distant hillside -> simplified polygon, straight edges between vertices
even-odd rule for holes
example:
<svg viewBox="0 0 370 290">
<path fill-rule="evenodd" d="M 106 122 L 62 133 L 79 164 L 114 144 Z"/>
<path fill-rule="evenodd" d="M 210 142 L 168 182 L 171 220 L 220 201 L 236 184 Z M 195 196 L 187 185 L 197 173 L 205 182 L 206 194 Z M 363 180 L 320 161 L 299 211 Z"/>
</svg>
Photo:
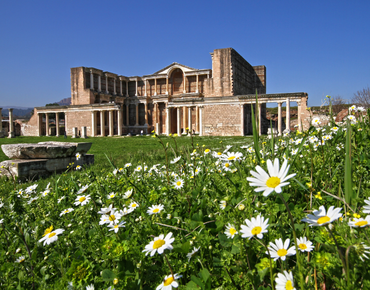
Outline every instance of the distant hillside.
<svg viewBox="0 0 370 290">
<path fill-rule="evenodd" d="M 71 103 L 71 98 L 67 98 L 63 99 L 61 101 L 57 102 L 60 106 L 70 105 Z"/>
<path fill-rule="evenodd" d="M 19 109 L 14 108 L 13 111 L 13 118 L 15 119 L 19 118 L 24 119 L 29 119 L 32 115 L 33 108 Z M 9 115 L 9 113 L 8 109 L 4 109 L 3 107 L 2 114 L 3 116 L 8 117 Z"/>
</svg>

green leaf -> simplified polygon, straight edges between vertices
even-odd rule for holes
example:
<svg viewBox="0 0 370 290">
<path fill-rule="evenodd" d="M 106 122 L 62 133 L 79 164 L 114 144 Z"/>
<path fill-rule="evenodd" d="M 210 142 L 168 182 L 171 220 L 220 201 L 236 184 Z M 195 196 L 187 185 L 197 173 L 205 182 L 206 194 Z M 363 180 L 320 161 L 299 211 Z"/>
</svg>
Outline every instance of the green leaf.
<svg viewBox="0 0 370 290">
<path fill-rule="evenodd" d="M 102 271 L 102 277 L 104 281 L 108 282 L 112 282 L 116 277 L 115 273 L 108 269 L 106 269 Z"/>
<path fill-rule="evenodd" d="M 205 288 L 205 284 L 201 281 L 201 279 L 193 275 L 191 277 L 191 281 L 192 281 L 202 288 L 203 289 Z"/>
<path fill-rule="evenodd" d="M 210 274 L 208 270 L 205 268 L 201 270 L 200 273 L 201 276 L 204 282 L 205 282 L 210 278 Z"/>
<path fill-rule="evenodd" d="M 238 246 L 234 245 L 232 245 L 231 253 L 234 254 L 239 254 L 240 252 L 240 248 Z"/>
<path fill-rule="evenodd" d="M 226 247 L 231 247 L 232 245 L 232 241 L 231 243 L 230 239 L 228 239 L 226 235 L 222 233 L 219 234 L 219 239 L 221 246 Z"/>
<path fill-rule="evenodd" d="M 199 285 L 198 287 L 197 284 L 192 281 L 190 281 L 186 286 L 186 290 L 194 290 L 194 289 L 198 290 L 199 289 Z"/>
</svg>

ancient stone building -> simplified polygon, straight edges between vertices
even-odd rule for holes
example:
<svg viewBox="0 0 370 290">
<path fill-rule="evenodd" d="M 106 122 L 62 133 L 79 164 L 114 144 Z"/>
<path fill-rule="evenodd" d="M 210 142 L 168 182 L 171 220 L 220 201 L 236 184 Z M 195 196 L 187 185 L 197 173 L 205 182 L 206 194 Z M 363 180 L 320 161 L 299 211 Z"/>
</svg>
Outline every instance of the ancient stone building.
<svg viewBox="0 0 370 290">
<path fill-rule="evenodd" d="M 282 121 L 281 115 L 282 105 L 285 101 L 287 113 L 292 101 L 298 103 L 298 124 L 306 123 L 306 117 L 307 93 L 266 94 L 266 67 L 262 65 L 258 66 L 252 66 L 232 48 L 214 50 L 211 54 L 212 60 L 212 69 L 196 69 L 178 63 L 174 63 L 150 75 L 136 76 L 124 76 L 94 68 L 82 67 L 71 68 L 71 105 L 67 106 L 43 107 L 36 107 L 33 116 L 29 122 L 22 126 L 22 135 L 62 135 L 65 127 L 67 135 L 72 135 L 86 130 L 87 136 L 109 136 L 130 134 L 149 133 L 154 130 L 159 134 L 184 133 L 188 127 L 195 133 L 201 135 L 246 135 L 252 133 L 251 116 L 251 103 L 254 107 L 256 90 L 259 97 L 259 116 L 261 120 L 259 128 L 259 133 L 266 133 L 269 124 L 264 116 L 266 112 L 266 103 L 278 103 L 279 113 L 278 129 L 281 134 L 285 126 Z M 290 123 L 289 112 L 286 118 L 287 128 Z"/>
</svg>

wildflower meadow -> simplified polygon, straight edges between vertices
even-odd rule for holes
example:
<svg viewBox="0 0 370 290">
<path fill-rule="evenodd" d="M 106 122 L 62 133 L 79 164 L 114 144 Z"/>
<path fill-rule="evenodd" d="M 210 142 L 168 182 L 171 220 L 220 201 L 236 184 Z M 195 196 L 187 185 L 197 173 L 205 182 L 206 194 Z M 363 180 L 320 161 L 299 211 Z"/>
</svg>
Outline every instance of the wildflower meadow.
<svg viewBox="0 0 370 290">
<path fill-rule="evenodd" d="M 162 162 L 152 164 L 142 160 L 122 164 L 106 156 L 110 167 L 100 171 L 94 170 L 94 166 L 77 168 L 51 178 L 27 183 L 20 183 L 15 180 L 2 178 L 0 202 L 0 289 L 251 289 L 258 290 L 277 289 L 370 289 L 369 259 L 370 255 L 369 227 L 370 223 L 370 136 L 369 119 L 362 109 L 352 105 L 348 117 L 341 123 L 336 124 L 332 117 L 329 125 L 321 126 L 320 119 L 312 119 L 310 129 L 275 137 L 258 136 L 254 129 L 254 139 L 246 138 L 244 144 L 230 145 L 225 142 L 209 145 L 198 138 L 195 143 L 192 137 L 162 137 L 153 132 L 152 137 L 161 145 Z M 178 138 L 188 138 L 188 146 L 185 151 L 178 146 Z"/>
</svg>

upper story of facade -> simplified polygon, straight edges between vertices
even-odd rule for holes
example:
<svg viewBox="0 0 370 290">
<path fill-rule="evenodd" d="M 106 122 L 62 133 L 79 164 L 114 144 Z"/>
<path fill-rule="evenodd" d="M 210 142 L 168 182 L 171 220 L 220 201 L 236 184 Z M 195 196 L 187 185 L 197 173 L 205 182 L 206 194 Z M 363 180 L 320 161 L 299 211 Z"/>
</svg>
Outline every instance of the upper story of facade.
<svg viewBox="0 0 370 290">
<path fill-rule="evenodd" d="M 122 103 L 127 98 L 152 99 L 161 99 L 164 101 L 176 98 L 191 96 L 193 99 L 199 97 L 223 97 L 250 94 L 254 94 L 257 90 L 259 94 L 266 94 L 266 67 L 262 65 L 260 66 L 252 66 L 232 48 L 225 49 L 216 49 L 211 53 L 212 59 L 212 69 L 195 69 L 178 63 L 174 63 L 150 75 L 136 76 L 124 76 L 94 68 L 82 67 L 71 68 L 71 104 L 76 105 L 106 103 L 111 102 Z"/>
</svg>

